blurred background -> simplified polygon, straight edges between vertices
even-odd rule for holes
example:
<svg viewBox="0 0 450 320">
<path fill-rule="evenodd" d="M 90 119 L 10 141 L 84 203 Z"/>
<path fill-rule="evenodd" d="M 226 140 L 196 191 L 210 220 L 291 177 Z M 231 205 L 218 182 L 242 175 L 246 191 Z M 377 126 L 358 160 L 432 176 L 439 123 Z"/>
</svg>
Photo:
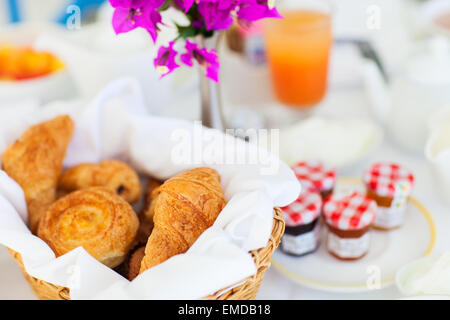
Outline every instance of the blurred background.
<svg viewBox="0 0 450 320">
<path fill-rule="evenodd" d="M 423 46 L 423 55 L 444 56 L 449 31 L 448 0 L 343 0 L 335 1 L 277 0 L 277 6 L 285 13 L 306 8 L 323 14 L 309 17 L 293 16 L 286 17 L 284 28 L 297 31 L 289 35 L 282 32 L 283 25 L 271 22 L 245 30 L 237 26 L 229 32 L 221 48 L 222 72 L 221 88 L 227 122 L 231 126 L 238 126 L 242 123 L 250 123 L 254 126 L 283 127 L 320 111 L 329 103 L 332 93 L 358 88 L 362 89 L 370 103 L 372 115 L 383 123 L 388 117 L 388 100 L 395 98 L 382 91 L 382 84 L 377 77 L 381 76 L 383 81 L 394 81 L 401 76 L 407 60 Z M 161 81 L 152 66 L 155 47 L 143 30 L 135 30 L 129 34 L 116 36 L 110 26 L 112 11 L 106 0 L 43 0 L 38 2 L 30 0 L 0 0 L 0 42 L 3 48 L 3 61 L 6 61 L 6 48 L 16 45 L 32 47 L 36 50 L 52 54 L 61 64 L 59 68 L 52 60 L 47 61 L 34 56 L 34 65 L 30 65 L 33 57 L 21 62 L 22 67 L 28 64 L 31 79 L 41 74 L 40 81 L 16 81 L 17 87 L 6 81 L 0 82 L 0 103 L 13 102 L 27 98 L 48 102 L 55 99 L 93 96 L 111 80 L 124 75 L 130 75 L 140 80 L 147 97 L 150 111 L 157 114 L 198 119 L 199 109 L 196 73 L 180 69 L 176 74 Z M 297 78 L 286 78 L 281 61 L 298 60 L 289 66 L 294 68 Z M 184 21 L 177 13 L 169 11 L 164 18 L 169 25 L 174 21 Z M 165 43 L 174 37 L 174 30 L 169 27 L 158 42 Z M 42 76 L 45 68 L 58 74 L 58 81 Z M 440 77 L 432 74 L 431 61 L 425 68 L 429 77 Z M 440 38 L 432 44 L 425 43 L 433 37 Z M 58 91 L 50 88 L 58 82 Z M 295 83 L 289 90 L 288 83 Z M 182 109 L 177 101 L 183 101 Z M 298 25 L 298 29 L 289 27 Z"/>
<path fill-rule="evenodd" d="M 222 64 L 220 90 L 227 127 L 251 128 L 290 128 L 294 134 L 286 134 L 286 153 L 282 158 L 287 161 L 301 157 L 336 159 L 315 149 L 308 155 L 298 155 L 299 149 L 312 149 L 308 145 L 292 148 L 289 137 L 298 138 L 301 121 L 316 116 L 370 121 L 358 124 L 373 125 L 373 131 L 359 134 L 370 139 L 358 141 L 362 148 L 371 149 L 379 139 L 382 131 L 401 148 L 423 155 L 425 143 L 429 133 L 429 118 L 449 101 L 449 67 L 450 0 L 279 0 L 276 4 L 286 19 L 267 21 L 246 29 L 236 25 L 228 31 L 219 51 Z M 111 81 L 123 76 L 131 76 L 139 80 L 146 97 L 149 111 L 158 115 L 200 119 L 200 108 L 197 72 L 183 68 L 161 81 L 153 66 L 156 47 L 175 38 L 174 22 L 183 23 L 184 17 L 172 9 L 165 13 L 163 19 L 167 26 L 155 46 L 145 31 L 138 29 L 128 34 L 115 35 L 111 26 L 112 9 L 106 0 L 44 0 L 39 2 L 28 0 L 0 0 L 0 104 L 34 103 L 42 104 L 59 99 L 90 99 Z M 350 163 L 369 150 L 349 151 L 349 156 L 337 165 Z M 317 130 L 322 131 L 321 124 L 314 122 Z M 325 133 L 320 141 L 330 139 Z M 330 131 L 332 137 L 340 134 Z M 409 122 L 402 121 L 406 115 Z M 348 131 L 341 134 L 354 134 Z"/>
</svg>

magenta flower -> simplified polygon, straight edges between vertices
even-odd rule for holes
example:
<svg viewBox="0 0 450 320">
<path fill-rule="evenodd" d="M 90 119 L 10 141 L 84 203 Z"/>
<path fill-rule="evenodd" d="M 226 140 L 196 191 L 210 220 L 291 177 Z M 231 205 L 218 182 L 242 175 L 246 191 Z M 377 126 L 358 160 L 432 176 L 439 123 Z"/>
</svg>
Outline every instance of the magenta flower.
<svg viewBox="0 0 450 320">
<path fill-rule="evenodd" d="M 140 27 L 146 29 L 151 36 L 154 42 L 157 40 L 157 34 L 159 30 L 157 24 L 162 22 L 161 14 L 156 10 L 161 7 L 165 0 L 110 0 L 111 5 L 115 8 L 112 24 L 116 34 L 125 33 Z"/>
<path fill-rule="evenodd" d="M 176 63 L 175 59 L 178 53 L 173 47 L 175 43 L 174 41 L 170 42 L 168 47 L 161 46 L 158 51 L 158 55 L 154 60 L 154 65 L 157 70 L 161 73 L 161 78 L 162 78 L 174 71 L 176 68 L 181 67 Z"/>
<path fill-rule="evenodd" d="M 207 30 L 224 30 L 230 28 L 234 21 L 233 14 L 236 10 L 238 21 L 244 24 L 265 18 L 279 18 L 281 17 L 274 5 L 274 0 L 197 0 L 198 7 L 198 11 L 203 21 L 194 20 L 194 26 L 197 28 L 206 27 Z"/>
<path fill-rule="evenodd" d="M 112 7 L 117 8 L 137 8 L 143 6 L 146 2 L 146 0 L 109 0 L 110 3 Z"/>
<path fill-rule="evenodd" d="M 201 37 L 211 37 L 215 31 L 229 29 L 236 19 L 242 26 L 250 26 L 254 21 L 266 18 L 281 18 L 274 5 L 276 0 L 108 0 L 114 9 L 113 28 L 117 34 L 128 32 L 139 27 L 147 30 L 154 42 L 156 42 L 162 21 L 161 12 L 172 6 L 186 15 L 190 23 L 186 25 L 176 25 L 179 34 L 175 41 L 182 38 L 186 40 L 185 53 L 180 56 L 180 60 L 185 64 L 192 67 L 196 61 L 205 71 L 205 76 L 218 83 L 220 65 L 217 53 L 214 49 L 199 48 L 197 44 L 191 42 L 186 38 Z M 167 47 L 161 46 L 154 61 L 155 68 L 161 73 L 162 78 L 181 66 L 176 63 L 178 52 L 173 48 L 174 40 Z"/>
<path fill-rule="evenodd" d="M 189 10 L 192 6 L 194 4 L 194 0 L 174 0 L 175 5 L 179 8 L 183 10 L 185 13 L 189 11 Z"/>
<path fill-rule="evenodd" d="M 255 21 L 266 18 L 282 18 L 282 17 L 274 6 L 274 0 L 241 0 L 240 6 L 237 12 L 238 20 Z"/>
<path fill-rule="evenodd" d="M 186 44 L 185 49 L 188 51 L 180 56 L 180 60 L 185 64 L 191 67 L 193 66 L 193 60 L 197 61 L 197 63 L 205 69 L 205 76 L 211 79 L 216 82 L 218 82 L 218 74 L 220 66 L 217 53 L 215 49 L 208 50 L 205 48 L 199 48 L 197 44 L 186 40 Z"/>
<path fill-rule="evenodd" d="M 238 0 L 198 0 L 198 11 L 203 19 L 205 26 L 207 30 L 223 30 L 227 29 L 233 25 L 234 19 L 232 13 L 237 7 L 238 3 Z"/>
</svg>

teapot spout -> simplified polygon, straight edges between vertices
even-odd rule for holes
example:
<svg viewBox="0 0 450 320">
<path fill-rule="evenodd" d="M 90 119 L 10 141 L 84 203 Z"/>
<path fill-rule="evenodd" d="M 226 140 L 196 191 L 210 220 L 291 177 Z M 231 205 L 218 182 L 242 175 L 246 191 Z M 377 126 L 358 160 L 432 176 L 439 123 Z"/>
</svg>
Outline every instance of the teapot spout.
<svg viewBox="0 0 450 320">
<path fill-rule="evenodd" d="M 389 88 L 387 83 L 383 75 L 378 67 L 374 61 L 368 59 L 364 61 L 363 70 L 363 79 L 366 91 L 369 98 L 372 110 L 378 121 L 382 123 L 382 124 L 386 124 L 390 112 L 391 102 L 391 97 Z"/>
</svg>

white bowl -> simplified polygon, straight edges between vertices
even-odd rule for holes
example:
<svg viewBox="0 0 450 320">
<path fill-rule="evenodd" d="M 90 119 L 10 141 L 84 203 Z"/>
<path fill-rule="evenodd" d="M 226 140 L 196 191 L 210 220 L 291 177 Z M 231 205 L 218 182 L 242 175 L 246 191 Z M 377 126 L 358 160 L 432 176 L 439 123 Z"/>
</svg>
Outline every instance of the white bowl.
<svg viewBox="0 0 450 320">
<path fill-rule="evenodd" d="M 42 77 L 27 80 L 15 81 L 0 81 L 0 107 L 10 103 L 14 103 L 26 100 L 32 100 L 44 104 L 51 101 L 75 96 L 74 95 L 74 90 L 71 84 L 71 80 L 68 74 L 65 70 L 61 70 Z"/>
<path fill-rule="evenodd" d="M 0 81 L 0 107 L 12 103 L 28 100 L 32 100 L 42 104 L 56 99 L 71 98 L 75 95 L 73 83 L 66 69 L 40 77 L 27 80 L 15 81 Z M 16 45 L 32 45 L 34 41 L 41 33 L 48 32 L 65 32 L 52 24 L 41 24 L 31 23 L 27 24 L 13 25 L 2 28 L 0 32 L 0 43 Z"/>
</svg>

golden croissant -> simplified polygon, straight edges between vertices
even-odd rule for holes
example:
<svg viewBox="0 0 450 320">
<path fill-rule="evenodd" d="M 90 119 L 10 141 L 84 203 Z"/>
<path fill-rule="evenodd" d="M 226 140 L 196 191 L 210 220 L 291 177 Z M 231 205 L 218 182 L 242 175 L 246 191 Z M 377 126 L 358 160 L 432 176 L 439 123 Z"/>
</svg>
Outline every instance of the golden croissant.
<svg viewBox="0 0 450 320">
<path fill-rule="evenodd" d="M 110 188 L 130 203 L 133 203 L 140 199 L 141 187 L 138 175 L 133 169 L 123 162 L 115 160 L 106 160 L 98 164 L 93 164 L 87 163 L 78 165 L 69 169 L 62 174 L 59 180 L 58 189 L 63 193 L 69 193 L 73 191 L 95 186 L 101 186 Z"/>
<path fill-rule="evenodd" d="M 28 209 L 29 223 L 32 232 L 36 233 L 41 218 L 45 211 L 56 200 L 56 191 L 58 179 L 60 174 L 67 147 L 72 137 L 74 129 L 74 124 L 69 116 L 65 115 L 56 117 L 52 120 L 35 125 L 26 130 L 20 138 L 13 144 L 6 149 L 2 156 L 2 166 L 5 172 L 21 186 L 24 192 Z"/>
<path fill-rule="evenodd" d="M 175 255 L 186 252 L 203 232 L 212 225 L 226 203 L 220 184 L 220 176 L 215 170 L 208 168 L 197 168 L 177 175 L 168 180 L 158 188 L 156 201 L 154 209 L 154 228 L 148 240 L 145 250 L 145 255 L 141 263 L 140 273 L 165 261 Z"/>
<path fill-rule="evenodd" d="M 136 215 L 129 203 L 108 188 L 100 187 L 92 187 L 71 193 L 52 204 L 43 217 L 38 230 L 38 236 L 47 243 L 58 257 L 80 246 L 95 258 L 104 264 L 112 268 L 116 267 L 124 261 L 130 249 L 137 232 L 139 223 Z"/>
</svg>

